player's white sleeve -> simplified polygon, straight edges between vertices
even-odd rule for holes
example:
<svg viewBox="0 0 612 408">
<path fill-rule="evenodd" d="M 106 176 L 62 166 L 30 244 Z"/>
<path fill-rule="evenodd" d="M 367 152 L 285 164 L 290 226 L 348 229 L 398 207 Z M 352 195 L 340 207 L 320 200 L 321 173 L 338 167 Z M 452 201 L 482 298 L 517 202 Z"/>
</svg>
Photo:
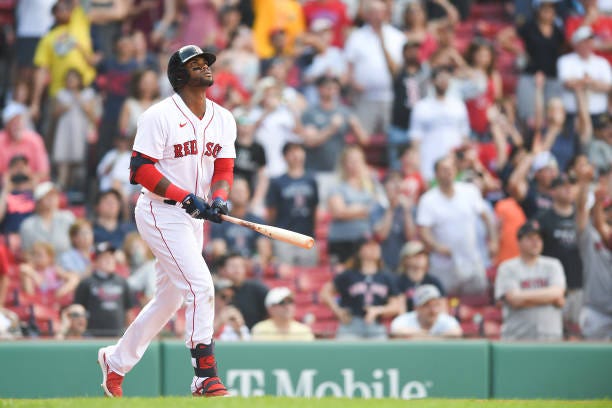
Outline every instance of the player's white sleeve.
<svg viewBox="0 0 612 408">
<path fill-rule="evenodd" d="M 164 158 L 164 151 L 166 146 L 167 134 L 164 124 L 163 116 L 155 109 L 149 109 L 140 116 L 137 125 L 137 130 L 134 143 L 133 150 L 141 153 L 158 160 Z"/>
<path fill-rule="evenodd" d="M 235 143 L 237 135 L 236 123 L 232 115 L 228 112 L 224 112 L 223 119 L 223 131 L 221 149 L 217 158 L 236 158 Z"/>
</svg>

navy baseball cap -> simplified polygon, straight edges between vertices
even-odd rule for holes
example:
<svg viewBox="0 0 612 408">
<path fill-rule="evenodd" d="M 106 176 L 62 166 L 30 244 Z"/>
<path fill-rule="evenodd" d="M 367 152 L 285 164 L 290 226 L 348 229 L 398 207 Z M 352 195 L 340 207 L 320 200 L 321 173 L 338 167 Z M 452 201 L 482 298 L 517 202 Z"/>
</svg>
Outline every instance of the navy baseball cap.
<svg viewBox="0 0 612 408">
<path fill-rule="evenodd" d="M 517 232 L 517 237 L 519 240 L 524 237 L 532 233 L 536 233 L 541 236 L 541 232 L 539 223 L 535 220 L 529 220 L 521 226 Z"/>
</svg>

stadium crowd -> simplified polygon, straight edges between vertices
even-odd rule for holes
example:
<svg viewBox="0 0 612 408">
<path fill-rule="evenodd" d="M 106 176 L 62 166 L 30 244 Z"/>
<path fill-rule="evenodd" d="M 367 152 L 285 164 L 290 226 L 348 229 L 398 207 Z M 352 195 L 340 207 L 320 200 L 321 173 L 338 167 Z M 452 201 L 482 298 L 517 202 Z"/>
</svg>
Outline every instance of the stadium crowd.
<svg viewBox="0 0 612 408">
<path fill-rule="evenodd" d="M 140 188 L 129 183 L 129 159 L 140 113 L 173 92 L 165 73 L 169 56 L 182 45 L 197 44 L 218 54 L 209 98 L 234 112 L 238 130 L 231 215 L 316 237 L 315 249 L 303 250 L 229 223 L 207 226 L 204 253 L 215 279 L 215 337 L 222 340 L 353 339 L 486 337 L 516 340 L 612 340 L 612 3 L 604 0 L 302 0 L 0 0 L 0 86 L 2 125 L 0 132 L 0 338 L 49 337 L 64 339 L 120 335 L 130 320 L 155 293 L 155 260 L 135 229 L 132 210 Z M 180 313 L 166 326 L 165 335 L 180 336 L 185 323 Z"/>
</svg>

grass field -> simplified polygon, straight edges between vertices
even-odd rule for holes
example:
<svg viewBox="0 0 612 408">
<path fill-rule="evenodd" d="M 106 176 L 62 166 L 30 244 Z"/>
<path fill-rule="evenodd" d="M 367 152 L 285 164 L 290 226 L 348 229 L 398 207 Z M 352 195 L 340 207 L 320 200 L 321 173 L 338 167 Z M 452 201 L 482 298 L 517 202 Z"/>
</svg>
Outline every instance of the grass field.
<svg viewBox="0 0 612 408">
<path fill-rule="evenodd" d="M 202 406 L 213 408 L 315 408 L 458 408 L 491 408 L 495 407 L 508 408 L 563 408 L 568 407 L 575 408 L 579 407 L 592 408 L 612 408 L 612 400 L 580 401 L 534 400 L 457 400 L 445 399 L 405 400 L 383 399 L 374 400 L 331 398 L 312 399 L 304 398 L 265 397 L 254 397 L 252 398 L 219 398 L 202 401 L 192 398 L 125 398 L 121 399 L 87 398 L 29 400 L 21 399 L 10 399 L 0 400 L 0 408 L 132 408 L 188 408 Z"/>
</svg>

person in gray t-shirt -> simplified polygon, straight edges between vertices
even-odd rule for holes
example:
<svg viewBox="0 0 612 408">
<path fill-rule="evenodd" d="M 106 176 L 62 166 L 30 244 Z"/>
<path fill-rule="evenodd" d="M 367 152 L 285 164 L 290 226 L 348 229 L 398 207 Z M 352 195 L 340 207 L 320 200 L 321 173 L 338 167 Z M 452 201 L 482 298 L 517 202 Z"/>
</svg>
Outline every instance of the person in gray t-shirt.
<svg viewBox="0 0 612 408">
<path fill-rule="evenodd" d="M 583 336 L 590 340 L 612 340 L 612 250 L 606 246 L 601 234 L 594 226 L 597 222 L 605 224 L 598 228 L 603 231 L 612 229 L 612 203 L 605 202 L 603 193 L 596 193 L 594 205 L 592 209 L 593 217 L 592 221 L 586 204 L 589 190 L 589 185 L 594 173 L 593 167 L 589 164 L 580 166 L 577 170 L 579 178 L 579 192 L 577 202 L 576 218 L 577 238 L 578 248 L 583 259 L 584 291 L 583 306 L 580 313 L 579 323 Z"/>
<path fill-rule="evenodd" d="M 505 340 L 563 340 L 562 308 L 565 302 L 564 294 L 566 287 L 565 277 L 562 265 L 557 259 L 541 256 L 543 246 L 538 221 L 528 221 L 518 230 L 518 236 L 520 256 L 503 262 L 500 266 L 495 284 L 495 298 L 503 303 L 503 321 L 501 337 Z"/>
</svg>

